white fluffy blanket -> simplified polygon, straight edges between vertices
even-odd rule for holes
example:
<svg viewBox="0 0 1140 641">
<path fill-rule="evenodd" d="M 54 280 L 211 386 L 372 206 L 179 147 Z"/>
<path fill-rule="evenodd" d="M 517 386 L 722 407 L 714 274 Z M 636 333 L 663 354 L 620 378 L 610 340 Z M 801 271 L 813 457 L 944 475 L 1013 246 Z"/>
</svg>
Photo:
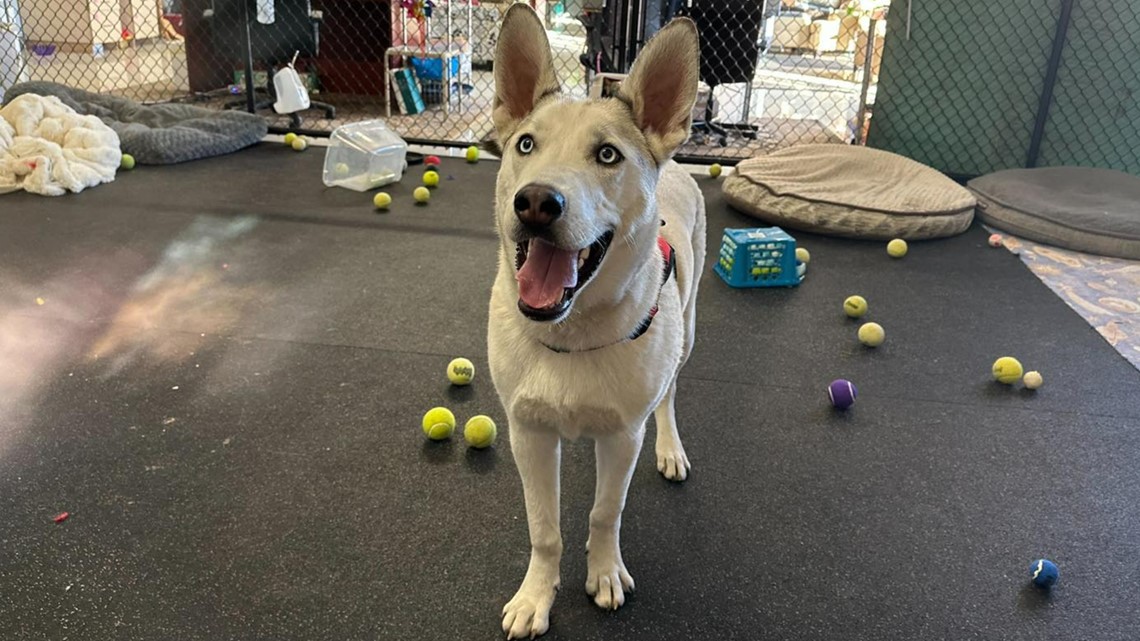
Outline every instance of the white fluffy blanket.
<svg viewBox="0 0 1140 641">
<path fill-rule="evenodd" d="M 121 160 L 120 142 L 116 133 L 95 116 L 80 116 L 57 98 L 26 94 L 18 97 L 0 110 L 0 194 L 21 190 L 44 195 L 58 196 L 68 191 L 75 192 L 113 180 Z"/>
</svg>

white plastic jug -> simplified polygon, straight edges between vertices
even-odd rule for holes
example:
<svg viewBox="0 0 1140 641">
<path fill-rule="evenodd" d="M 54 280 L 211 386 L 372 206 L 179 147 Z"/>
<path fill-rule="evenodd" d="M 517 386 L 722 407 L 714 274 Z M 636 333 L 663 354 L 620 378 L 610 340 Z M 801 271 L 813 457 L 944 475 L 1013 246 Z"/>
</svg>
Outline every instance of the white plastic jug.
<svg viewBox="0 0 1140 641">
<path fill-rule="evenodd" d="M 262 24 L 271 24 L 275 22 L 275 8 L 273 0 L 257 0 L 256 7 L 257 17 L 257 21 Z"/>
<path fill-rule="evenodd" d="M 275 111 L 280 114 L 286 114 L 304 110 L 310 108 L 310 98 L 308 92 L 301 82 L 292 62 L 276 72 L 273 78 L 274 86 L 277 99 L 273 106 Z"/>
</svg>

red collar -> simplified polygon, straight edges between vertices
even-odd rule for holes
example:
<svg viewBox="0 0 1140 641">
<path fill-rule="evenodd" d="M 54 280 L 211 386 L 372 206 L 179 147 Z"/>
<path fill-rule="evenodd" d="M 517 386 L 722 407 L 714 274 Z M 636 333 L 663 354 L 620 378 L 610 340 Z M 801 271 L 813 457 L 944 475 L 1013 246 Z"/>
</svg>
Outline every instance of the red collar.
<svg viewBox="0 0 1140 641">
<path fill-rule="evenodd" d="M 660 292 L 669 279 L 676 272 L 674 249 L 663 236 L 658 236 L 657 243 L 663 257 L 663 266 L 661 282 L 659 287 L 658 300 L 660 296 Z M 648 331 L 655 316 L 659 310 L 659 305 L 656 301 L 645 318 L 638 325 L 631 334 L 618 342 L 625 342 L 637 339 Z M 543 345 L 552 351 L 559 353 L 568 353 L 578 351 L 592 351 L 618 343 L 613 343 L 581 350 L 570 350 L 556 347 L 543 343 Z"/>
<path fill-rule="evenodd" d="M 659 290 L 659 298 L 661 290 L 675 271 L 675 262 L 674 249 L 666 240 L 663 236 L 658 236 L 658 245 L 663 257 L 663 271 L 661 284 Z M 659 310 L 658 303 L 654 303 L 647 316 L 633 333 L 629 336 L 628 340 L 633 340 L 639 337 L 649 329 L 653 319 Z"/>
</svg>

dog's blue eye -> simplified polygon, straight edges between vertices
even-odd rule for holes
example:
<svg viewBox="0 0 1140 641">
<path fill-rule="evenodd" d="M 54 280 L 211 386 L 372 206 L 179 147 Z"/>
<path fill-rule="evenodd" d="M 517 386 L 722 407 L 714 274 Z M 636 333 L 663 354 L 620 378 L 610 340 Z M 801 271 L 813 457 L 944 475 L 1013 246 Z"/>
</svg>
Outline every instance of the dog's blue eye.
<svg viewBox="0 0 1140 641">
<path fill-rule="evenodd" d="M 525 155 L 529 154 L 533 151 L 535 144 L 533 138 L 529 135 L 524 135 L 519 138 L 516 147 L 519 153 Z"/>
<path fill-rule="evenodd" d="M 608 144 L 602 146 L 597 153 L 597 161 L 608 166 L 614 164 L 622 160 L 622 156 L 616 148 Z"/>
</svg>

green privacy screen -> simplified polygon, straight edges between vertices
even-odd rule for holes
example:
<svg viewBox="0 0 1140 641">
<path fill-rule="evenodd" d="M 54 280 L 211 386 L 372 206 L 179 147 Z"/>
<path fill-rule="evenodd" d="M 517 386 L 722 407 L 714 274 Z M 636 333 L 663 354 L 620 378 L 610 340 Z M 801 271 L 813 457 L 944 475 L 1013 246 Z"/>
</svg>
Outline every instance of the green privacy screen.
<svg viewBox="0 0 1140 641">
<path fill-rule="evenodd" d="M 906 38 L 908 0 L 895 0 L 891 7 L 881 75 L 868 144 L 907 156 L 950 174 L 971 176 L 1026 165 L 1063 0 L 956 1 L 910 0 L 910 36 Z M 1075 0 L 1043 130 L 1037 165 L 1100 165 L 1140 174 L 1140 3 L 1126 0 Z"/>
<path fill-rule="evenodd" d="M 1073 165 L 1107 167 L 1140 175 L 1140 0 L 1076 0 L 1074 7 L 1041 146 L 1039 166 Z"/>
</svg>

